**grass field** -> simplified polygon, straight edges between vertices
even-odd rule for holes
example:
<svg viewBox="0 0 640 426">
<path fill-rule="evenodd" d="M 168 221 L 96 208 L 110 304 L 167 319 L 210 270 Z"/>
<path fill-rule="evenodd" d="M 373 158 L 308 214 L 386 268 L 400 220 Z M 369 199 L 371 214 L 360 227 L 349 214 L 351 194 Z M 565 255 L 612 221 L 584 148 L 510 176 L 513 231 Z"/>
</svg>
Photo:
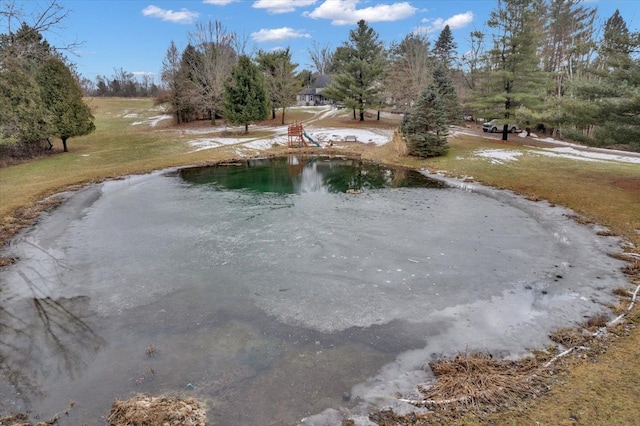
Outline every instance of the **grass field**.
<svg viewBox="0 0 640 426">
<path fill-rule="evenodd" d="M 174 166 L 211 163 L 238 156 L 232 146 L 193 152 L 188 143 L 189 135 L 185 127 L 172 128 L 170 119 L 161 119 L 164 112 L 149 100 L 127 99 L 89 99 L 96 118 L 96 132 L 91 135 L 69 140 L 69 153 L 62 153 L 60 143 L 55 148 L 59 153 L 41 159 L 0 169 L 0 236 L 4 242 L 21 227 L 30 224 L 37 211 L 37 201 L 67 188 L 129 174 L 141 173 Z M 454 177 L 466 177 L 485 184 L 514 191 L 530 198 L 544 200 L 571 208 L 589 221 L 604 225 L 636 246 L 640 246 L 640 165 L 609 162 L 586 162 L 540 156 L 520 156 L 518 160 L 502 164 L 494 164 L 474 154 L 480 149 L 524 150 L 520 140 L 507 143 L 467 135 L 460 135 L 451 139 L 448 156 L 427 160 L 420 160 L 400 155 L 397 144 L 392 143 L 379 147 L 362 145 L 353 148 L 353 153 L 374 161 L 442 172 Z M 491 420 L 497 424 L 532 424 L 553 425 L 576 424 L 594 425 L 635 424 L 640 416 L 640 405 L 636 403 L 640 396 L 640 331 L 633 329 L 626 336 L 612 341 L 610 348 L 595 361 L 577 362 L 548 394 L 518 410 L 491 416 Z M 354 121 L 347 111 L 345 116 L 328 118 L 314 125 L 350 127 L 394 127 L 396 122 L 388 119 L 377 121 L 371 116 L 364 122 Z M 286 115 L 286 122 L 309 120 L 313 114 L 304 110 L 291 110 Z M 269 132 L 268 126 L 280 126 L 280 117 L 264 122 L 259 134 L 253 133 L 247 137 L 263 136 Z M 467 423 L 483 422 L 470 415 L 460 422 Z M 640 284 L 637 277 L 630 277 L 630 284 Z M 285 153 L 286 148 L 277 148 L 274 153 Z M 204 123 L 199 123 L 191 127 L 197 130 Z"/>
</svg>

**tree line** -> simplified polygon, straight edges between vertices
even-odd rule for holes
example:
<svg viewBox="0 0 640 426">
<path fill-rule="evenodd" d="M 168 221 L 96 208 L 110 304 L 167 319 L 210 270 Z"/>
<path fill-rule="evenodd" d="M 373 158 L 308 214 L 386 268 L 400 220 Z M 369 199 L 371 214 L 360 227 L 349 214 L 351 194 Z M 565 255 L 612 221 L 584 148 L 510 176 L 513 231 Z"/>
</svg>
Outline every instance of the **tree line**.
<svg viewBox="0 0 640 426">
<path fill-rule="evenodd" d="M 87 79 L 82 79 L 82 84 L 84 93 L 89 96 L 104 97 L 157 97 L 160 90 L 159 86 L 155 82 L 153 74 L 149 73 L 145 73 L 138 75 L 120 68 L 115 68 L 112 76 L 98 75 L 93 83 Z"/>
<path fill-rule="evenodd" d="M 637 101 L 640 88 L 640 34 L 629 30 L 619 10 L 607 19 L 602 28 L 596 25 L 596 9 L 588 7 L 578 0 L 499 0 L 486 25 L 494 31 L 490 37 L 480 32 L 472 32 L 473 52 L 463 59 L 469 67 L 467 71 L 470 93 L 468 104 L 476 113 L 501 119 L 501 124 L 516 121 L 524 127 L 541 126 L 560 130 L 563 135 L 595 145 L 611 145 L 622 144 L 640 149 L 640 106 Z"/>
<path fill-rule="evenodd" d="M 460 56 L 449 26 L 445 26 L 432 46 L 426 31 L 414 30 L 399 42 L 383 43 L 374 29 L 362 20 L 349 34 L 349 38 L 336 48 L 315 43 L 307 52 L 314 67 L 297 72 L 288 50 L 247 55 L 236 45 L 237 37 L 217 22 L 197 27 L 189 44 L 181 53 L 172 42 L 163 63 L 161 101 L 169 102 L 178 123 L 204 118 L 212 120 L 229 115 L 225 108 L 225 89 L 241 84 L 238 67 L 243 60 L 244 73 L 254 66 L 257 87 L 266 91 L 267 106 L 258 109 L 282 110 L 282 121 L 287 107 L 295 104 L 295 95 L 318 75 L 331 75 L 331 83 L 321 94 L 353 110 L 354 119 L 365 120 L 365 110 L 391 109 L 406 114 L 401 129 L 408 141 L 431 139 L 434 134 L 441 145 L 448 124 L 460 122 L 463 116 L 498 119 L 506 136 L 507 123 L 516 122 L 523 128 L 554 132 L 595 145 L 623 144 L 640 149 L 640 121 L 637 101 L 640 88 L 639 33 L 630 31 L 618 10 L 600 28 L 597 23 L 597 9 L 586 5 L 580 0 L 497 0 L 484 31 L 475 30 L 469 34 L 469 51 Z M 244 119 L 243 125 L 266 117 L 259 114 Z M 425 112 L 427 106 L 440 112 Z M 425 155 L 432 155 L 431 149 L 424 149 Z M 447 151 L 445 145 L 436 152 Z"/>
<path fill-rule="evenodd" d="M 298 72 L 289 50 L 246 53 L 246 42 L 217 21 L 199 24 L 189 35 L 189 44 L 180 51 L 172 41 L 162 62 L 161 84 L 157 86 L 150 76 L 138 77 L 122 69 L 115 69 L 112 77 L 98 76 L 94 85 L 76 75 L 70 62 L 60 53 L 63 49 L 51 47 L 40 35 L 45 28 L 25 25 L 12 32 L 10 24 L 0 39 L 1 135 L 3 143 L 41 141 L 52 135 L 64 139 L 93 130 L 89 111 L 81 108 L 76 88 L 92 86 L 90 94 L 102 96 L 154 96 L 159 103 L 168 103 L 177 124 L 205 118 L 215 124 L 218 119 L 245 126 L 268 117 L 275 118 L 279 109 L 283 125 L 287 109 L 296 103 L 296 94 L 322 76 L 330 76 L 331 82 L 321 94 L 352 110 L 354 119 L 364 121 L 367 111 L 387 109 L 405 114 L 400 129 L 413 154 L 424 156 L 446 153 L 446 125 L 459 122 L 463 116 L 497 119 L 503 126 L 503 139 L 509 123 L 517 122 L 522 128 L 548 130 L 594 145 L 625 145 L 640 150 L 640 113 L 637 99 L 640 91 L 640 34 L 630 31 L 618 10 L 601 25 L 597 23 L 597 9 L 579 0 L 497 0 L 484 29 L 469 33 L 469 50 L 460 56 L 449 26 L 444 27 L 432 46 L 427 31 L 414 30 L 398 42 L 383 42 L 372 27 L 362 20 L 349 33 L 348 39 L 335 49 L 315 43 L 308 51 L 311 66 Z M 43 76 L 64 66 L 65 96 L 58 95 Z M 51 4 L 58 13 L 48 24 L 55 25 L 65 13 L 53 0 Z"/>
</svg>

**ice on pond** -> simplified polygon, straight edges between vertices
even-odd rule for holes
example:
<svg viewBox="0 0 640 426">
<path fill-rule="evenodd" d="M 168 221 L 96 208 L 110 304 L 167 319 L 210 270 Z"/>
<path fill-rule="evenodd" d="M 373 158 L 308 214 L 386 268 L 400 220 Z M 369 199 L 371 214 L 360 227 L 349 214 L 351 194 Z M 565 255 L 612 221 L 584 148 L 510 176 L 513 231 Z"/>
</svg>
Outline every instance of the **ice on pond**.
<svg viewBox="0 0 640 426">
<path fill-rule="evenodd" d="M 221 424 L 295 424 L 301 420 L 330 422 L 337 412 L 361 416 L 371 407 L 397 404 L 396 393 L 412 392 L 431 375 L 422 368 L 431 355 L 469 349 L 516 354 L 547 344 L 549 331 L 605 309 L 614 300 L 610 290 L 623 283 L 619 262 L 606 254 L 617 249 L 616 239 L 596 236 L 594 232 L 567 219 L 567 210 L 525 200 L 512 194 L 477 186 L 463 190 L 432 182 L 410 171 L 389 169 L 352 160 L 284 158 L 268 163 L 258 161 L 228 164 L 214 169 L 193 169 L 133 177 L 93 186 L 78 192 L 14 242 L 8 250 L 21 260 L 1 273 L 0 316 L 4 375 L 0 390 L 0 410 L 31 411 L 46 419 L 76 400 L 70 421 L 91 423 L 107 413 L 114 397 L 125 398 L 139 392 L 151 394 L 187 392 L 210 403 L 209 421 Z M 151 345 L 157 350 L 152 357 L 145 353 Z"/>
</svg>

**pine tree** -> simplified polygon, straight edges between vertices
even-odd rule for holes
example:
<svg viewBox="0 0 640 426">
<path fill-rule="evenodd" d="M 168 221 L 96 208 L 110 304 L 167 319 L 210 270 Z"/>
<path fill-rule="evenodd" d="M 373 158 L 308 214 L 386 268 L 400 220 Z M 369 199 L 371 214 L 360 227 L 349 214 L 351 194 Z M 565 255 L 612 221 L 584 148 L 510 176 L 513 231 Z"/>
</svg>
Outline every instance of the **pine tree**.
<svg viewBox="0 0 640 426">
<path fill-rule="evenodd" d="M 357 29 L 350 31 L 349 42 L 345 42 L 342 49 L 338 48 L 334 57 L 335 65 L 339 71 L 338 75 L 334 76 L 332 83 L 323 91 L 324 95 L 335 100 L 342 101 L 352 108 L 359 111 L 359 120 L 364 122 L 364 112 L 367 107 L 377 106 L 380 102 L 381 83 L 384 73 L 383 45 L 378 39 L 378 34 L 363 20 L 359 20 Z"/>
<path fill-rule="evenodd" d="M 456 56 L 457 45 L 454 41 L 449 25 L 446 25 L 440 34 L 434 46 L 433 53 L 436 58 L 447 70 L 451 69 L 451 66 Z"/>
<path fill-rule="evenodd" d="M 162 63 L 161 80 L 164 84 L 166 88 L 166 92 L 162 93 L 157 100 L 158 103 L 167 102 L 170 104 L 172 112 L 175 116 L 175 123 L 180 124 L 184 115 L 182 112 L 182 107 L 184 100 L 181 90 L 181 68 L 180 53 L 172 40 Z"/>
<path fill-rule="evenodd" d="M 408 150 L 410 155 L 424 158 L 444 155 L 448 151 L 446 117 L 445 108 L 438 92 L 438 88 L 432 84 L 423 90 L 414 106 L 409 114 L 405 116 L 401 126 L 401 131 L 407 143 Z"/>
<path fill-rule="evenodd" d="M 572 117 L 575 123 L 584 125 L 585 112 L 589 113 L 590 124 L 595 125 L 593 135 L 600 145 L 625 144 L 640 147 L 640 60 L 632 55 L 640 46 L 640 34 L 631 32 L 617 9 L 605 24 L 603 37 L 598 51 L 599 55 L 594 73 L 598 80 L 585 80 L 576 85 L 576 95 L 580 100 Z"/>
<path fill-rule="evenodd" d="M 443 105 L 445 116 L 445 122 L 448 124 L 458 124 L 462 119 L 462 111 L 455 88 L 452 81 L 443 65 L 436 67 L 433 73 L 434 84 L 436 86 Z"/>
<path fill-rule="evenodd" d="M 180 63 L 177 85 L 177 89 L 181 100 L 180 107 L 181 123 L 189 122 L 197 119 L 201 116 L 207 113 L 211 114 L 211 106 L 204 89 L 205 82 L 201 79 L 205 62 L 201 53 L 197 51 L 193 45 L 188 44 L 182 53 Z"/>
<path fill-rule="evenodd" d="M 67 66 L 58 58 L 49 58 L 43 65 L 38 73 L 37 78 L 41 91 L 42 98 L 49 120 L 51 132 L 62 140 L 64 152 L 68 151 L 67 140 L 72 137 L 87 135 L 95 130 L 95 126 L 93 122 L 93 117 L 88 106 L 83 102 L 82 91 Z"/>
<path fill-rule="evenodd" d="M 565 96 L 568 83 L 585 74 L 595 47 L 593 36 L 595 32 L 594 25 L 596 14 L 596 9 L 586 7 L 581 5 L 581 0 L 550 0 L 546 15 L 546 21 L 544 27 L 544 38 L 541 51 L 541 61 L 542 69 L 552 77 L 555 83 L 555 88 L 552 93 L 556 96 Z"/>
<path fill-rule="evenodd" d="M 247 56 L 243 55 L 239 59 L 238 63 L 232 72 L 231 81 L 225 84 L 224 101 L 224 116 L 227 121 L 234 124 L 240 124 L 245 126 L 245 133 L 248 133 L 248 125 L 252 122 L 265 119 L 268 117 L 270 106 L 264 79 L 257 66 Z"/>
<path fill-rule="evenodd" d="M 503 128 L 503 140 L 507 140 L 508 130 L 508 123 L 515 121 L 517 109 L 524 107 L 531 111 L 538 111 L 542 109 L 549 81 L 543 72 L 538 68 L 538 59 L 536 54 L 542 21 L 542 5 L 541 0 L 498 0 L 497 9 L 491 12 L 487 25 L 496 30 L 493 42 L 493 47 L 489 52 L 489 68 L 484 74 L 482 81 L 478 82 L 474 96 L 475 107 L 487 115 L 499 118 Z"/>
</svg>

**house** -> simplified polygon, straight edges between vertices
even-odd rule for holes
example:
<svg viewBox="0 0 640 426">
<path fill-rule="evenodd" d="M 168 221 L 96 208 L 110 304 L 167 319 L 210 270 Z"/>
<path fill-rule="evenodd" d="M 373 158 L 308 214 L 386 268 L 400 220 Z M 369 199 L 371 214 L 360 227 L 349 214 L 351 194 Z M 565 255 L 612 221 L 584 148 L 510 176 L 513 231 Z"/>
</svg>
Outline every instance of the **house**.
<svg viewBox="0 0 640 426">
<path fill-rule="evenodd" d="M 314 80 L 310 83 L 308 87 L 301 91 L 296 96 L 296 102 L 298 106 L 321 105 L 334 104 L 335 101 L 324 96 L 322 94 L 323 89 L 327 87 L 331 81 L 331 76 L 321 74 L 315 76 Z"/>
</svg>

